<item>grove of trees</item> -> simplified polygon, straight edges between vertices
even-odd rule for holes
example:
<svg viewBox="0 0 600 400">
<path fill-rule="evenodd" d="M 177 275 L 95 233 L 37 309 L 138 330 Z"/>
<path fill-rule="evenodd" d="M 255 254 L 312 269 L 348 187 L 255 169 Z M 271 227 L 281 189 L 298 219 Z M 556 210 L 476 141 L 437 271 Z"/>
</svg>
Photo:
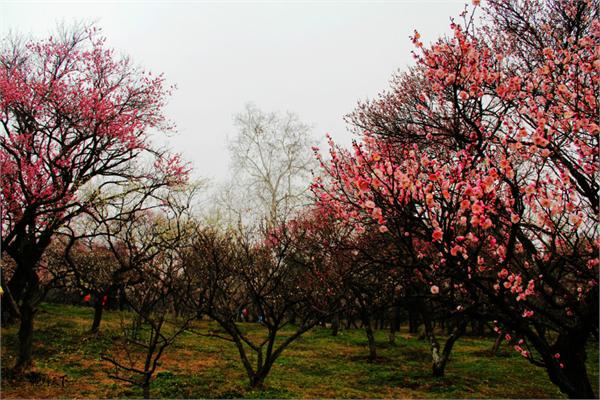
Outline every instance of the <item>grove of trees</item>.
<svg viewBox="0 0 600 400">
<path fill-rule="evenodd" d="M 174 128 L 163 112 L 171 91 L 162 75 L 152 75 L 113 51 L 94 25 L 72 26 L 45 40 L 4 39 L 0 55 L 0 185 L 2 229 L 2 326 L 18 324 L 15 375 L 35 367 L 35 317 L 42 300 L 89 305 L 95 309 L 89 332 L 101 334 L 104 308 L 123 310 L 123 334 L 101 357 L 115 371 L 110 377 L 139 386 L 147 399 L 162 356 L 183 332 L 216 337 L 236 347 L 250 387 L 262 388 L 283 352 L 316 325 L 329 327 L 332 335 L 360 324 L 367 338 L 370 362 L 379 362 L 373 331 L 386 328 L 393 344 L 401 322 L 407 320 L 411 334 L 420 330 L 430 349 L 431 376 L 443 376 L 450 365 L 453 346 L 470 330 L 508 343 L 570 398 L 596 398 L 598 388 L 586 371 L 586 346 L 599 338 L 599 184 L 600 4 L 595 0 L 490 0 L 482 4 L 477 0 L 451 23 L 451 33 L 425 46 L 418 31 L 413 36 L 415 66 L 394 75 L 388 88 L 376 98 L 361 102 L 346 118 L 356 138 L 348 149 L 328 138 L 327 153 L 314 146 L 311 129 L 292 113 L 267 113 L 252 105 L 235 117 L 238 135 L 230 144 L 234 178 L 213 200 L 218 210 L 199 207 L 208 187 L 191 179 L 189 165 L 176 154 L 155 144 L 152 139 Z M 220 328 L 201 332 L 194 325 L 197 320 L 211 320 Z M 260 325 L 263 336 L 246 334 L 245 323 Z"/>
</svg>

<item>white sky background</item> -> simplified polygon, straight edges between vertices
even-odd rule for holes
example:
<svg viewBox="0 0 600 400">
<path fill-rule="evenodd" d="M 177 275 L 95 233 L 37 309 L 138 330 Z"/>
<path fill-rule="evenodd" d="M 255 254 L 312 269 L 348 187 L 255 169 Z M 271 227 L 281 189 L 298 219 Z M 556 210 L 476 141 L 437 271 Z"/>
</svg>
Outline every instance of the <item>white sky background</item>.
<svg viewBox="0 0 600 400">
<path fill-rule="evenodd" d="M 233 114 L 242 111 L 247 102 L 252 102 L 265 111 L 291 111 L 297 113 L 303 121 L 313 126 L 313 136 L 323 144 L 324 133 L 330 133 L 336 141 L 347 144 L 352 138 L 342 118 L 354 108 L 358 100 L 374 97 L 387 88 L 392 72 L 413 65 L 411 35 L 416 28 L 426 43 L 449 31 L 449 17 L 457 17 L 466 1 L 402 1 L 378 3 L 334 2 L 279 3 L 275 2 L 210 3 L 206 2 L 33 2 L 0 0 L 0 33 L 3 37 L 10 30 L 38 37 L 45 37 L 62 21 L 97 21 L 107 39 L 107 44 L 132 57 L 133 61 L 154 73 L 164 72 L 168 81 L 178 86 L 165 112 L 177 125 L 179 133 L 168 139 L 170 147 L 192 162 L 195 176 L 223 182 L 229 175 L 229 157 L 226 146 L 228 138 L 234 137 Z"/>
</svg>

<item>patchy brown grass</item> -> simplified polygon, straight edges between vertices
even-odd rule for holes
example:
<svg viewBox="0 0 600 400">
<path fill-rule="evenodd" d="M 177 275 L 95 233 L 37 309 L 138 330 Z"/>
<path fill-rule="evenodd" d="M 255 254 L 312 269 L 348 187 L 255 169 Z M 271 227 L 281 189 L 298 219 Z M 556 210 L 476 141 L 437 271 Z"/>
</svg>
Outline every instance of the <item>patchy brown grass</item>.
<svg viewBox="0 0 600 400">
<path fill-rule="evenodd" d="M 164 354 L 151 388 L 152 396 L 176 398 L 460 398 L 559 398 L 564 397 L 549 381 L 544 371 L 531 365 L 506 346 L 502 347 L 498 357 L 489 354 L 494 338 L 462 338 L 457 343 L 444 378 L 431 377 L 428 343 L 404 332 L 397 336 L 397 345 L 387 345 L 386 332 L 377 332 L 379 359 L 374 363 L 368 363 L 367 340 L 361 330 L 342 331 L 339 336 L 333 338 L 328 330 L 317 328 L 307 333 L 287 349 L 276 363 L 262 390 L 250 389 L 236 349 L 231 342 L 187 332 Z M 35 375 L 17 378 L 11 377 L 8 369 L 14 362 L 14 350 L 16 343 L 16 327 L 2 328 L 1 358 L 3 368 L 1 398 L 124 398 L 141 397 L 141 391 L 126 383 L 108 378 L 113 366 L 99 358 L 102 353 L 108 351 L 122 355 L 119 349 L 122 314 L 107 311 L 98 336 L 88 332 L 92 316 L 91 308 L 44 304 L 36 323 L 35 352 Z M 591 343 L 588 369 L 592 382 L 598 382 L 598 358 L 597 343 Z M 215 324 L 203 321 L 194 324 L 193 331 L 203 333 L 218 329 Z M 262 333 L 259 326 L 248 323 L 245 327 L 254 338 L 259 338 Z"/>
</svg>

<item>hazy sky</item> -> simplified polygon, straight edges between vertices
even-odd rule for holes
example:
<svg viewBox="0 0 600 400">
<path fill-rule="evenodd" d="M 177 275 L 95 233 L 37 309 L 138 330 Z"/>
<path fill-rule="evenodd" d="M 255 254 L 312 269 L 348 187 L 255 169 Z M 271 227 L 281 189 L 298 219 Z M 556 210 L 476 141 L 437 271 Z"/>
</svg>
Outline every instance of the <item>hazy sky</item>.
<svg viewBox="0 0 600 400">
<path fill-rule="evenodd" d="M 387 87 L 391 74 L 412 64 L 410 34 L 417 28 L 426 42 L 448 31 L 449 19 L 463 9 L 465 1 L 402 1 L 373 3 L 343 2 L 155 2 L 33 2 L 0 0 L 0 33 L 3 37 L 9 30 L 40 37 L 48 35 L 59 21 L 96 20 L 111 46 L 131 56 L 136 63 L 154 72 L 163 72 L 170 83 L 176 83 L 178 88 L 168 104 L 167 115 L 177 123 L 178 134 L 169 139 L 171 147 L 193 162 L 196 176 L 222 180 L 228 176 L 229 157 L 226 148 L 227 139 L 235 135 L 232 115 L 243 110 L 245 103 L 252 102 L 265 111 L 288 110 L 297 113 L 303 121 L 312 125 L 315 138 L 322 139 L 327 132 L 340 142 L 349 143 L 351 137 L 342 118 L 353 109 L 358 100 L 374 97 Z"/>
</svg>

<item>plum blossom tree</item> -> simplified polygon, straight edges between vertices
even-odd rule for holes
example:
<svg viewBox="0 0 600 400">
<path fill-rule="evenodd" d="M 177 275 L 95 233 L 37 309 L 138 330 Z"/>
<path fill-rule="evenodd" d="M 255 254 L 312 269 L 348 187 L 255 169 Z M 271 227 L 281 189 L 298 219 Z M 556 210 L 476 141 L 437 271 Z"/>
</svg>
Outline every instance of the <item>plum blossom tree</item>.
<svg viewBox="0 0 600 400">
<path fill-rule="evenodd" d="M 18 370 L 29 366 L 32 360 L 31 349 L 34 316 L 39 295 L 38 263 L 58 228 L 79 214 L 111 187 L 126 182 L 142 182 L 151 178 L 158 185 L 172 185 L 185 178 L 186 168 L 179 158 L 152 146 L 149 136 L 151 130 L 167 130 L 172 128 L 161 111 L 170 92 L 162 75 L 154 76 L 133 66 L 129 58 L 121 58 L 105 45 L 105 40 L 94 27 L 79 26 L 61 31 L 58 35 L 45 40 L 4 41 L 0 55 L 0 183 L 2 202 L 2 248 L 16 263 L 16 270 L 3 289 L 9 292 L 19 307 L 20 317 Z M 154 171 L 141 169 L 136 163 L 142 158 L 155 160 Z M 84 188 L 95 183 L 96 190 L 86 192 Z"/>
<path fill-rule="evenodd" d="M 384 295 L 395 292 L 410 310 L 422 318 L 425 334 L 430 343 L 430 350 L 432 361 L 432 375 L 443 376 L 454 344 L 464 333 L 467 321 L 464 308 L 458 307 L 463 296 L 462 290 L 454 284 L 452 276 L 439 269 L 429 267 L 439 261 L 426 242 L 413 239 L 405 232 L 399 236 L 393 233 L 403 229 L 403 224 L 408 223 L 406 218 L 388 218 L 386 225 L 380 225 L 380 220 L 373 220 L 371 215 L 361 216 L 351 205 L 339 206 L 345 201 L 351 203 L 360 201 L 342 190 L 338 193 L 331 192 L 331 187 L 325 189 L 318 180 L 315 189 L 320 197 L 320 205 L 334 214 L 345 216 L 342 220 L 352 227 L 358 235 L 349 243 L 353 249 L 354 256 L 351 261 L 356 267 L 347 269 L 345 284 L 354 295 L 354 299 L 368 337 L 371 361 L 376 359 L 376 349 L 371 325 L 373 313 L 376 305 L 383 306 L 391 300 Z M 449 322 L 453 326 L 442 346 L 433 329 L 434 319 Z M 366 209 L 377 208 L 377 204 L 371 200 L 365 200 Z M 331 183 L 333 187 L 337 187 L 339 177 L 334 177 Z M 341 160 L 340 155 L 333 151 L 333 159 Z M 377 216 L 383 211 L 373 210 Z M 419 223 L 417 218 L 410 223 Z M 346 157 L 350 155 L 342 150 Z"/>
<path fill-rule="evenodd" d="M 457 310 L 473 312 L 496 321 L 496 330 L 504 332 L 518 351 L 532 363 L 545 368 L 551 380 L 569 397 L 591 398 L 595 396 L 585 369 L 585 344 L 590 335 L 598 336 L 598 179 L 598 103 L 600 62 L 597 53 L 600 25 L 596 1 L 533 1 L 520 2 L 490 1 L 484 7 L 485 17 L 479 27 L 474 22 L 474 13 L 463 13 L 463 23 L 451 22 L 452 34 L 425 48 L 417 31 L 414 35 L 416 67 L 393 78 L 391 89 L 375 100 L 363 103 L 348 117 L 361 136 L 352 153 L 331 145 L 331 160 L 322 162 L 327 180 L 318 179 L 314 186 L 321 202 L 329 204 L 344 220 L 356 225 L 376 224 L 401 244 L 430 285 L 432 293 L 453 290 L 460 294 Z"/>
</svg>

